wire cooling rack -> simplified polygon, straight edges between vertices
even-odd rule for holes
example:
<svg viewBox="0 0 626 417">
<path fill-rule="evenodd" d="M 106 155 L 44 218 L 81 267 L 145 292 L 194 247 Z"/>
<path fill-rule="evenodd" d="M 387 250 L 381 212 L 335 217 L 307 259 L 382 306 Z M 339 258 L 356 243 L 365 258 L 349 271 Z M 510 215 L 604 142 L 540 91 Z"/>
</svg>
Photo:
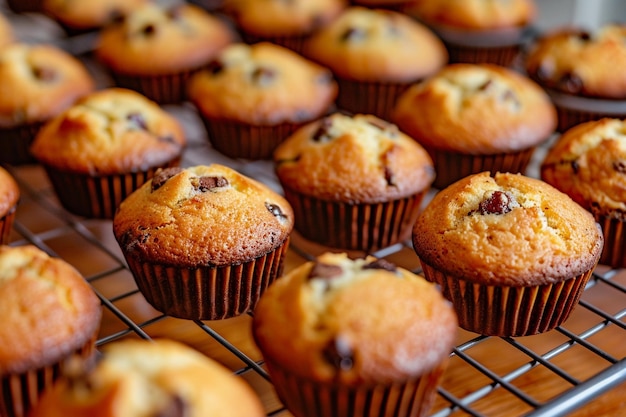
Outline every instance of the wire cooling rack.
<svg viewBox="0 0 626 417">
<path fill-rule="evenodd" d="M 594 274 L 570 319 L 561 326 L 542 335 L 514 338 L 487 337 L 461 330 L 431 414 L 436 417 L 453 416 L 533 417 L 576 416 L 618 416 L 626 413 L 626 272 L 599 266 Z M 188 321 L 165 316 L 152 308 L 138 291 L 113 235 L 110 221 L 86 219 L 69 214 L 60 206 L 43 170 L 37 165 L 6 167 L 19 183 L 22 193 L 10 245 L 33 244 L 51 255 L 61 257 L 76 267 L 91 285 L 102 302 L 104 314 L 97 346 L 101 347 L 120 339 L 131 337 L 146 339 L 167 337 L 186 343 L 226 366 L 252 386 L 259 395 L 269 416 L 291 416 L 276 397 L 262 359 L 251 338 L 251 314 L 219 321 Z M 269 161 L 232 160 L 211 149 L 195 110 L 188 104 L 164 107 L 180 120 L 185 128 L 190 143 L 182 162 L 186 166 L 214 163 L 222 163 L 263 182 L 276 191 L 281 192 Z M 373 253 L 420 274 L 419 261 L 408 241 Z M 327 250 L 294 235 L 287 258 L 288 265 L 297 265 Z M 103 76 L 88 54 L 93 38 L 61 39 L 58 43 L 66 49 L 80 56 L 96 76 Z M 38 16 L 20 17 L 19 26 L 22 30 L 34 25 L 49 24 Z M 537 162 L 542 155 L 540 150 L 531 164 L 529 175 L 536 175 Z M 47 41 L 45 36 L 33 41 Z M 107 85 L 104 77 L 100 85 Z"/>
</svg>

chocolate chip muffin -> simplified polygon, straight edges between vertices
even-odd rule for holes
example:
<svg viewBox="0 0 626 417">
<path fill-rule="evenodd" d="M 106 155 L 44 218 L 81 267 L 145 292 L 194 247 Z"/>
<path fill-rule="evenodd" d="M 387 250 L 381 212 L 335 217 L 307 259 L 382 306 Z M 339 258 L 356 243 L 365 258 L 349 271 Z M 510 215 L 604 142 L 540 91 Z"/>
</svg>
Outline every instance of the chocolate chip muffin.
<svg viewBox="0 0 626 417">
<path fill-rule="evenodd" d="M 0 162 L 15 164 L 22 164 L 35 162 L 29 152 L 29 147 L 41 125 L 68 108 L 79 98 L 93 91 L 95 84 L 90 74 L 81 62 L 66 52 L 52 45 L 36 44 L 14 43 L 0 50 Z"/>
<path fill-rule="evenodd" d="M 84 97 L 68 109 L 44 125 L 31 146 L 31 154 L 44 166 L 62 206 L 74 214 L 92 218 L 112 218 L 119 203 L 129 194 L 150 178 L 158 168 L 178 165 L 186 143 L 183 129 L 178 120 L 153 102 L 135 91 L 117 88 L 110 88 L 97 91 Z"/>
<path fill-rule="evenodd" d="M 189 98 L 196 107 L 206 127 L 209 140 L 216 150 L 232 158 L 268 159 L 277 145 L 296 129 L 306 123 L 318 119 L 329 112 L 337 94 L 337 86 L 330 71 L 306 59 L 289 49 L 266 42 L 251 45 L 239 43 L 226 47 L 207 68 L 193 76 L 188 86 Z"/>
<path fill-rule="evenodd" d="M 296 230 L 307 239 L 336 248 L 366 251 L 374 251 L 408 239 L 422 200 L 435 176 L 431 159 L 423 148 L 411 138 L 400 132 L 396 126 L 371 115 L 358 115 L 352 116 L 337 113 L 304 126 L 298 130 L 276 149 L 274 156 L 276 174 L 283 188 L 285 196 L 296 212 Z"/>
<path fill-rule="evenodd" d="M 468 175 L 484 171 L 499 172 L 524 172 L 536 147 L 549 139 L 557 124 L 556 112 L 547 94 L 533 81 L 510 69 L 490 64 L 451 64 L 423 82 L 413 86 L 399 98 L 390 118 L 405 132 L 425 147 L 433 158 L 437 175 L 434 186 L 442 188 Z"/>
<path fill-rule="evenodd" d="M 447 63 L 447 53 L 443 44 L 429 29 L 405 15 L 391 11 L 353 6 L 344 11 L 338 18 L 312 35 L 305 46 L 304 55 L 332 70 L 339 84 L 338 107 L 353 113 L 372 114 L 386 120 L 397 97 L 412 84 L 434 73 Z"/>
<path fill-rule="evenodd" d="M 454 311 L 436 287 L 422 278 L 383 259 L 370 257 L 351 260 L 343 253 L 325 253 L 293 270 L 270 287 L 255 309 L 252 331 L 279 397 L 294 415 L 302 417 L 344 416 L 348 417 L 368 415 L 405 417 L 412 416 L 426 416 L 432 404 L 438 384 L 447 364 L 457 330 L 457 321 Z M 319 398 L 333 398 L 326 402 Z"/>
<path fill-rule="evenodd" d="M 149 3 L 134 10 L 116 24 L 107 26 L 100 34 L 95 49 L 96 57 L 110 73 L 117 86 L 132 89 L 141 93 L 160 104 L 180 103 L 186 99 L 186 84 L 190 76 L 209 63 L 219 51 L 236 39 L 236 34 L 224 21 L 196 6 L 189 4 L 168 5 L 155 3 Z"/>
<path fill-rule="evenodd" d="M 102 350 L 102 357 L 94 367 L 89 364 L 75 363 L 65 368 L 64 377 L 43 395 L 39 404 L 33 410 L 30 417 L 93 417 L 95 409 L 99 417 L 145 416 L 166 417 L 200 416 L 223 417 L 261 417 L 266 415 L 259 399 L 244 379 L 233 375 L 227 368 L 187 346 L 169 339 L 156 339 L 152 341 L 124 339 L 105 345 Z"/>
<path fill-rule="evenodd" d="M 163 170 L 123 201 L 113 220 L 114 233 L 141 292 L 156 309 L 172 316 L 190 319 L 221 319 L 242 314 L 254 308 L 259 297 L 272 282 L 282 274 L 283 259 L 287 250 L 294 220 L 292 209 L 282 197 L 267 187 L 225 166 L 214 164 L 184 168 L 172 168 Z"/>
<path fill-rule="evenodd" d="M 589 278 L 599 259 L 603 245 L 603 234 L 590 213 L 564 194 L 545 182 L 518 174 L 500 173 L 491 176 L 486 172 L 463 178 L 438 193 L 419 216 L 413 230 L 413 243 L 427 279 L 441 285 L 444 294 L 455 306 L 461 327 L 485 335 L 514 336 L 532 335 L 550 330 L 564 322 L 576 305 Z"/>
<path fill-rule="evenodd" d="M 8 243 L 11 231 L 20 197 L 20 190 L 18 185 L 10 173 L 0 166 L 0 245 Z"/>
<path fill-rule="evenodd" d="M 599 262 L 617 268 L 626 267 L 626 234 L 622 233 L 626 215 L 626 120 L 605 118 L 601 120 L 582 123 L 566 131 L 557 141 L 547 154 L 541 165 L 541 175 L 542 179 L 568 195 L 575 201 L 591 212 L 596 220 L 602 227 L 605 240 L 604 250 Z"/>
<path fill-rule="evenodd" d="M 37 403 L 41 392 L 50 387 L 59 376 L 62 365 L 75 356 L 89 359 L 95 352 L 95 343 L 102 315 L 99 299 L 77 270 L 61 259 L 53 258 L 34 246 L 0 246 L 0 314 L 4 323 L 0 327 L 0 414 L 9 417 L 25 417 L 31 407 Z"/>
<path fill-rule="evenodd" d="M 613 118 L 622 118 L 626 116 L 626 26 L 621 24 L 607 24 L 594 31 L 590 31 L 568 27 L 548 33 L 536 40 L 526 55 L 525 66 L 528 75 L 547 90 L 555 104 L 558 111 L 559 119 L 558 130 L 563 132 L 577 124 L 606 117 Z"/>
</svg>

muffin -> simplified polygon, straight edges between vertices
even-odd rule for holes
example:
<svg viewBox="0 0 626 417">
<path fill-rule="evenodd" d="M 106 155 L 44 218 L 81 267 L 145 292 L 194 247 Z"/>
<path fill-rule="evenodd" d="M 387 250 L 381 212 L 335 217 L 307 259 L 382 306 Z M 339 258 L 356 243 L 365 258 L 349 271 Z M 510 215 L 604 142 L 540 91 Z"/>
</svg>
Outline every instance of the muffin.
<svg viewBox="0 0 626 417">
<path fill-rule="evenodd" d="M 280 45 L 300 53 L 302 52 L 304 43 L 313 32 L 326 25 L 337 17 L 347 5 L 346 0 L 294 0 L 290 1 L 278 0 L 263 1 L 253 0 L 226 0 L 224 6 L 225 12 L 232 17 L 242 35 L 245 42 L 252 44 L 265 41 Z"/>
<path fill-rule="evenodd" d="M 563 28 L 546 34 L 535 42 L 527 53 L 525 60 L 525 69 L 529 76 L 547 90 L 555 104 L 559 115 L 558 131 L 563 132 L 577 124 L 606 117 L 613 118 L 626 118 L 626 46 L 623 41 L 626 36 L 626 25 L 616 24 L 607 24 L 592 32 L 573 28 Z"/>
<path fill-rule="evenodd" d="M 131 339 L 124 339 L 104 346 L 101 360 L 93 366 L 76 363 L 66 369 L 65 376 L 43 395 L 29 417 L 92 417 L 96 412 L 98 417 L 164 416 L 261 417 L 266 415 L 259 399 L 243 379 L 235 376 L 227 368 L 187 346 L 169 339 L 157 339 L 150 341 Z"/>
<path fill-rule="evenodd" d="M 57 379 L 65 362 L 76 356 L 87 358 L 93 356 L 102 313 L 98 298 L 77 270 L 61 259 L 49 257 L 46 253 L 33 246 L 22 246 L 16 247 L 0 246 L 0 270 L 2 274 L 0 281 L 0 314 L 4 320 L 0 330 L 0 414 L 7 417 L 25 417 L 32 406 L 38 402 L 39 395 Z"/>
<path fill-rule="evenodd" d="M 488 1 L 482 0 L 415 0 L 404 7 L 403 11 L 421 21 L 434 31 L 444 42 L 450 55 L 450 63 L 489 63 L 505 66 L 512 66 L 530 37 L 531 26 L 537 17 L 537 6 L 533 0 Z"/>
<path fill-rule="evenodd" d="M 163 313 L 176 317 L 189 319 L 214 320 L 237 316 L 253 309 L 261 295 L 270 284 L 282 274 L 283 262 L 293 225 L 293 210 L 282 197 L 264 185 L 222 165 L 213 165 L 164 169 L 149 181 L 123 201 L 113 220 L 113 231 L 140 290 L 150 304 Z"/>
<path fill-rule="evenodd" d="M 221 20 L 196 6 L 187 4 L 169 6 L 150 3 L 128 14 L 125 19 L 116 24 L 107 26 L 100 34 L 95 49 L 96 58 L 110 73 L 117 86 L 135 90 L 160 104 L 178 103 L 186 99 L 185 85 L 191 75 L 210 62 L 221 49 L 235 40 L 235 33 Z"/>
<path fill-rule="evenodd" d="M 432 404 L 440 378 L 445 370 L 457 331 L 457 321 L 454 311 L 436 287 L 422 278 L 387 261 L 370 257 L 352 260 L 344 254 L 325 253 L 314 260 L 299 266 L 269 288 L 255 309 L 252 331 L 279 397 L 293 415 L 298 417 L 353 416 L 426 416 Z"/>
<path fill-rule="evenodd" d="M 62 50 L 52 45 L 15 43 L 0 50 L 0 162 L 15 164 L 31 163 L 35 161 L 29 153 L 29 146 L 42 124 L 66 109 L 80 97 L 93 91 L 95 84 L 90 74 L 81 62 Z"/>
<path fill-rule="evenodd" d="M 84 97 L 73 106 L 44 125 L 31 146 L 31 154 L 43 165 L 63 207 L 70 212 L 84 217 L 111 219 L 119 203 L 129 194 L 153 176 L 157 169 L 178 165 L 186 143 L 183 129 L 179 122 L 155 103 L 138 93 L 131 90 L 112 88 L 97 91 Z"/>
<path fill-rule="evenodd" d="M 10 173 L 0 166 L 0 245 L 8 243 L 11 231 L 20 197 L 20 190 L 18 185 Z"/>
<path fill-rule="evenodd" d="M 302 127 L 277 148 L 274 154 L 276 174 L 286 197 L 294 209 L 296 230 L 305 238 L 328 246 L 350 250 L 372 251 L 386 247 L 409 238 L 423 198 L 429 189 L 435 175 L 432 162 L 426 151 L 411 138 L 398 131 L 397 127 L 371 115 L 358 115 L 352 116 L 337 113 Z"/>
<path fill-rule="evenodd" d="M 463 178 L 436 194 L 418 218 L 413 229 L 413 244 L 427 279 L 441 285 L 444 295 L 454 303 L 461 327 L 480 334 L 503 336 L 523 336 L 546 332 L 563 323 L 577 304 L 588 280 L 599 259 L 603 245 L 603 236 L 600 228 L 589 213 L 570 198 L 545 182 L 518 174 L 498 173 L 492 176 L 484 172 Z"/>
<path fill-rule="evenodd" d="M 393 110 L 391 118 L 399 128 L 423 145 L 432 156 L 437 174 L 435 187 L 442 188 L 468 175 L 484 171 L 524 172 L 536 147 L 549 139 L 556 126 L 557 120 L 555 109 L 546 93 L 531 80 L 512 70 L 489 64 L 451 64 L 424 82 L 414 85 L 399 98 Z"/>
<path fill-rule="evenodd" d="M 15 42 L 16 42 L 16 37 L 11 23 L 8 19 L 6 15 L 0 13 L 0 48 L 3 48 Z"/>
<path fill-rule="evenodd" d="M 332 107 L 337 94 L 337 86 L 330 71 L 283 47 L 266 42 L 251 45 L 238 43 L 225 48 L 208 67 L 191 78 L 188 87 L 189 98 L 196 107 L 205 126 L 212 146 L 221 153 L 232 158 L 269 159 L 275 147 L 300 126 L 326 115 Z"/>
<path fill-rule="evenodd" d="M 98 30 L 122 18 L 129 13 L 140 6 L 149 2 L 149 0 L 99 0 L 95 1 L 73 0 L 40 0 L 40 12 L 42 12 L 57 22 L 70 36 L 74 36 Z"/>
<path fill-rule="evenodd" d="M 345 10 L 341 16 L 325 27 L 316 32 L 305 45 L 305 56 L 329 68 L 334 74 L 339 84 L 338 107 L 353 113 L 373 114 L 386 120 L 398 96 L 412 84 L 434 73 L 447 63 L 447 53 L 443 44 L 430 30 L 405 15 L 390 11 L 353 6 Z"/>
<path fill-rule="evenodd" d="M 605 240 L 604 248 L 599 262 L 617 268 L 626 267 L 626 235 L 622 232 L 626 218 L 626 120 L 605 118 L 601 120 L 582 123 L 565 132 L 549 151 L 541 165 L 541 175 L 542 179 L 568 195 L 575 201 L 592 213 L 595 219 L 602 227 Z"/>
</svg>

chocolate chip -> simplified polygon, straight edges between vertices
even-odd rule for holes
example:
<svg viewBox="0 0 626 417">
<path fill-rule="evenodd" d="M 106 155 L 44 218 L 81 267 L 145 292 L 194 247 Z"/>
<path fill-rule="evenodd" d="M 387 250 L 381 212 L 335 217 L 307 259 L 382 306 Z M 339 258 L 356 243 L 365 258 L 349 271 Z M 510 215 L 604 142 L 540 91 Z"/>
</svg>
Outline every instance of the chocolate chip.
<svg viewBox="0 0 626 417">
<path fill-rule="evenodd" d="M 316 142 L 328 141 L 331 137 L 329 129 L 332 127 L 332 119 L 327 117 L 327 118 L 322 119 L 318 128 L 312 136 L 312 140 Z"/>
<path fill-rule="evenodd" d="M 340 38 L 341 41 L 346 42 L 352 42 L 361 40 L 365 38 L 367 34 L 365 30 L 361 28 L 355 27 L 350 27 L 344 31 Z"/>
<path fill-rule="evenodd" d="M 345 371 L 352 369 L 354 362 L 354 355 L 351 347 L 349 343 L 345 338 L 340 337 L 336 337 L 330 340 L 322 352 L 323 358 L 337 369 Z"/>
<path fill-rule="evenodd" d="M 286 217 L 279 206 L 278 205 L 266 202 L 265 206 L 271 214 L 280 219 L 280 218 L 284 218 Z"/>
<path fill-rule="evenodd" d="M 217 60 L 212 60 L 214 61 L 209 62 L 205 68 L 210 74 L 215 75 L 219 74 L 220 73 L 225 69 L 224 65 L 221 61 Z"/>
<path fill-rule="evenodd" d="M 147 24 L 141 29 L 141 33 L 145 36 L 151 36 L 155 34 L 157 29 L 155 28 L 157 27 L 152 24 Z"/>
<path fill-rule="evenodd" d="M 132 127 L 139 128 L 144 130 L 148 130 L 148 128 L 144 117 L 141 113 L 135 112 L 127 114 L 127 120 L 130 122 Z"/>
<path fill-rule="evenodd" d="M 172 395 L 167 403 L 163 409 L 157 411 L 152 417 L 186 417 L 190 415 L 190 411 L 187 404 L 184 399 L 179 396 L 180 395 Z"/>
<path fill-rule="evenodd" d="M 579 31 L 581 32 L 577 33 L 577 36 L 580 40 L 587 41 L 591 40 L 591 35 L 589 32 L 585 31 Z"/>
<path fill-rule="evenodd" d="M 384 175 L 387 185 L 391 186 L 395 186 L 396 184 L 394 174 L 392 170 L 389 166 L 385 166 L 384 169 Z"/>
<path fill-rule="evenodd" d="M 488 198 L 480 202 L 479 206 L 479 210 L 480 214 L 505 214 L 511 211 L 513 207 L 516 203 L 514 196 L 508 192 L 494 191 Z"/>
<path fill-rule="evenodd" d="M 581 92 L 583 87 L 583 82 L 581 78 L 576 74 L 572 72 L 568 72 L 563 74 L 558 82 L 558 86 L 561 90 L 571 94 L 577 94 Z"/>
<path fill-rule="evenodd" d="M 570 162 L 570 164 L 572 168 L 574 174 L 577 174 L 579 171 L 579 165 L 577 161 L 578 160 L 574 160 Z"/>
<path fill-rule="evenodd" d="M 47 82 L 51 82 L 57 77 L 57 73 L 54 69 L 44 66 L 36 66 L 31 69 L 34 77 L 41 81 Z"/>
<path fill-rule="evenodd" d="M 109 12 L 108 18 L 108 22 L 112 24 L 119 24 L 123 22 L 125 18 L 125 17 L 121 10 L 118 9 L 114 9 Z"/>
<path fill-rule="evenodd" d="M 397 272 L 397 266 L 390 262 L 385 259 L 381 258 L 364 265 L 362 269 L 380 269 L 392 272 Z"/>
<path fill-rule="evenodd" d="M 277 77 L 277 73 L 274 69 L 266 67 L 257 67 L 252 73 L 252 81 L 256 84 L 260 86 L 266 86 L 272 83 Z"/>
<path fill-rule="evenodd" d="M 200 177 L 194 177 L 190 179 L 192 184 L 198 191 L 202 192 L 206 192 L 216 188 L 226 187 L 230 184 L 227 179 L 221 176 L 204 176 Z"/>
<path fill-rule="evenodd" d="M 478 87 L 478 90 L 481 91 L 486 91 L 491 87 L 493 86 L 493 81 L 490 79 L 488 79 L 482 84 Z"/>
<path fill-rule="evenodd" d="M 626 161 L 622 160 L 618 160 L 618 161 L 613 162 L 613 169 L 618 172 L 622 174 L 625 174 L 626 172 Z"/>
<path fill-rule="evenodd" d="M 169 167 L 171 168 L 160 169 L 156 172 L 152 179 L 152 183 L 151 190 L 153 192 L 160 188 L 166 182 L 171 178 L 184 170 L 183 168 L 179 167 Z"/>
<path fill-rule="evenodd" d="M 310 272 L 308 278 L 311 279 L 315 278 L 330 279 L 335 278 L 343 274 L 343 269 L 338 265 L 324 264 L 326 263 L 316 262 Z"/>
</svg>

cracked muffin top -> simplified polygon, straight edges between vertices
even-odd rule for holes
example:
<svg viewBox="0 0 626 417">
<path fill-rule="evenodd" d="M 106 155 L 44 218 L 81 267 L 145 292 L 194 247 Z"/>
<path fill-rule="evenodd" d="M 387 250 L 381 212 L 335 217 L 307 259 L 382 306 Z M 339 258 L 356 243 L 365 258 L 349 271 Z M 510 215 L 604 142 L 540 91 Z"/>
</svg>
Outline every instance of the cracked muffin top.
<svg viewBox="0 0 626 417">
<path fill-rule="evenodd" d="M 595 214 L 615 217 L 619 219 L 626 219 L 626 120 L 605 118 L 601 120 L 580 124 L 563 133 L 549 151 L 541 165 L 541 175 L 542 179 L 567 194 L 578 203 Z"/>
<path fill-rule="evenodd" d="M 270 286 L 262 296 L 255 310 L 252 327 L 254 338 L 265 360 L 299 376 L 317 381 L 353 386 L 401 381 L 433 371 L 447 360 L 455 341 L 457 326 L 456 316 L 450 304 L 445 300 L 436 286 L 422 278 L 385 260 L 370 257 L 351 260 L 345 253 L 325 253 L 293 270 Z"/>
<path fill-rule="evenodd" d="M 300 193 L 326 200 L 356 203 L 374 203 L 407 197 L 428 188 L 434 179 L 435 175 L 432 161 L 424 149 L 411 138 L 399 131 L 396 126 L 372 115 L 348 115 L 336 113 L 304 126 L 283 142 L 274 152 L 274 159 L 277 175 L 282 184 Z"/>
<path fill-rule="evenodd" d="M 415 250 L 420 259 L 437 269 L 468 280 L 489 285 L 533 286 L 557 282 L 565 278 L 576 276 L 591 269 L 598 261 L 603 245 L 603 236 L 591 214 L 565 194 L 545 182 L 517 174 L 499 173 L 492 177 L 486 171 L 460 180 L 438 193 L 419 216 L 413 230 L 413 241 Z"/>
<path fill-rule="evenodd" d="M 344 11 L 340 16 L 328 25 L 313 34 L 305 46 L 304 55 L 329 68 L 339 77 L 352 80 L 365 81 L 398 82 L 402 83 L 413 82 L 432 74 L 447 63 L 448 55 L 444 45 L 428 28 L 403 14 L 386 10 L 352 6 Z"/>
<path fill-rule="evenodd" d="M 281 196 L 262 184 L 245 176 L 226 166 L 214 164 L 184 168 L 169 168 L 158 171 L 153 178 L 129 196 L 121 203 L 113 221 L 114 235 L 127 256 L 139 257 L 142 261 L 171 266 L 220 266 L 243 263 L 264 255 L 282 245 L 289 236 L 293 227 L 294 217 L 291 207 Z"/>
<path fill-rule="evenodd" d="M 392 112 L 391 120 L 398 124 L 399 128 L 425 146 L 437 149 L 473 154 L 490 154 L 522 150 L 546 141 L 556 128 L 557 120 L 556 111 L 547 94 L 533 81 L 510 69 L 490 64 L 453 64 L 446 67 L 430 78 L 413 86 L 399 98 Z"/>
<path fill-rule="evenodd" d="M 98 417 L 120 417 L 124 416 L 147 417 L 260 417 L 265 416 L 262 404 L 254 392 L 242 378 L 234 376 L 232 372 L 217 362 L 182 344 L 168 339 L 142 340 L 125 339 L 103 346 L 101 359 L 94 365 L 74 363 L 67 367 L 62 378 L 46 392 L 29 415 L 33 417 L 92 417 L 96 409 Z"/>
<path fill-rule="evenodd" d="M 337 96 L 337 86 L 330 71 L 304 58 L 298 54 L 286 48 L 266 42 L 261 42 L 253 45 L 238 43 L 225 48 L 207 68 L 194 75 L 188 83 L 188 94 L 190 99 L 206 117 L 248 123 L 254 125 L 269 126 L 285 122 L 300 123 L 316 119 L 327 112 Z"/>
<path fill-rule="evenodd" d="M 107 67 L 118 73 L 133 75 L 156 75 L 176 73 L 187 70 L 196 70 L 210 62 L 217 53 L 236 39 L 235 34 L 226 23 L 197 6 L 189 4 L 167 6 L 149 3 L 129 13 L 120 23 L 107 26 L 101 33 L 95 49 L 96 56 Z"/>
<path fill-rule="evenodd" d="M 614 24 L 607 24 L 593 31 L 574 28 L 564 28 L 547 34 L 537 40 L 527 53 L 525 60 L 526 73 L 543 86 L 566 94 L 613 99 L 626 99 L 626 25 Z"/>
<path fill-rule="evenodd" d="M 102 313 L 99 300 L 91 288 L 76 269 L 62 259 L 53 258 L 34 246 L 27 245 L 14 247 L 0 246 L 0 313 L 3 319 L 3 324 L 0 328 L 0 376 L 9 373 L 16 373 L 53 364 L 68 356 L 94 338 L 99 327 Z"/>
<path fill-rule="evenodd" d="M 95 84 L 90 74 L 81 62 L 66 52 L 54 46 L 42 44 L 34 45 L 19 43 L 15 43 L 0 49 L 0 127 L 13 127 L 31 123 L 42 122 L 48 120 L 73 104 L 78 98 L 87 94 L 94 90 Z"/>
<path fill-rule="evenodd" d="M 118 88 L 110 88 L 92 93 L 84 97 L 68 109 L 44 125 L 37 135 L 31 147 L 31 153 L 39 162 L 66 171 L 94 175 L 103 175 L 144 171 L 164 164 L 180 156 L 186 143 L 183 129 L 179 122 L 154 102 L 134 91 Z"/>
<path fill-rule="evenodd" d="M 20 197 L 20 190 L 18 185 L 15 180 L 9 172 L 0 166 L 0 219 L 8 213 L 11 209 L 17 205 Z"/>
</svg>

